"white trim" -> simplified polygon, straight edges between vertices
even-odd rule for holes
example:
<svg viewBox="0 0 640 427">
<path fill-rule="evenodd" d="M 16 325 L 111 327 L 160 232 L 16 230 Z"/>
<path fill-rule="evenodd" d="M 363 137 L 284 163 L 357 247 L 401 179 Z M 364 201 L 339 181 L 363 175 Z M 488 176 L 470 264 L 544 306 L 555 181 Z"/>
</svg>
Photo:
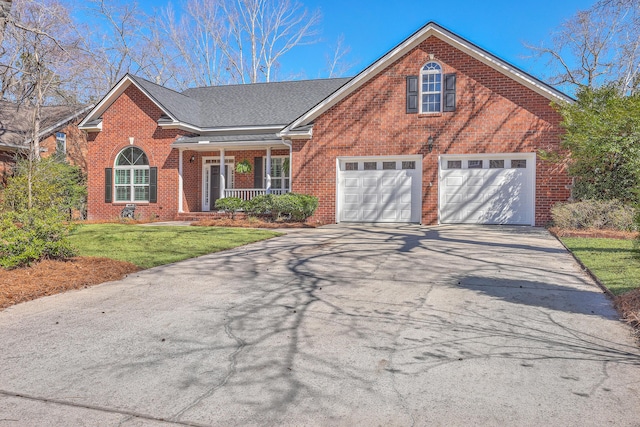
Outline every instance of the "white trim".
<svg viewBox="0 0 640 427">
<path fill-rule="evenodd" d="M 78 125 L 79 128 L 85 130 L 96 130 L 92 127 L 85 128 L 86 123 L 93 120 L 99 119 L 102 115 L 125 91 L 132 83 L 137 88 L 159 108 L 161 109 L 164 114 L 171 118 L 175 122 L 179 122 L 172 114 L 156 101 L 157 100 L 141 86 L 128 74 L 127 74 L 118 82 Z"/>
<path fill-rule="evenodd" d="M 203 156 L 201 159 L 201 169 L 202 173 L 201 188 L 201 207 L 202 211 L 210 211 L 214 208 L 210 204 L 210 200 L 207 199 L 210 192 L 210 182 L 211 178 L 206 169 L 217 163 L 220 164 L 220 156 Z M 227 180 L 231 189 L 235 184 L 234 168 L 235 164 L 235 156 L 224 156 L 225 164 L 230 166 L 230 178 Z"/>
<path fill-rule="evenodd" d="M 233 150 L 251 150 L 256 149 L 263 150 L 269 147 L 276 149 L 283 149 L 288 145 L 279 139 L 273 139 L 275 140 L 255 142 L 257 141 L 233 142 L 211 142 L 207 141 L 189 142 L 182 142 L 176 141 L 171 144 L 171 148 L 186 148 L 195 151 L 216 151 L 222 148 L 230 151 Z"/>
<path fill-rule="evenodd" d="M 209 133 L 213 134 L 231 132 L 247 132 L 264 130 L 275 131 L 281 130 L 286 125 L 258 126 L 249 126 L 227 127 L 215 127 L 203 128 L 176 120 L 174 122 L 168 123 L 159 123 L 158 126 L 163 129 L 178 129 L 190 131 L 195 131 L 199 133 Z"/>
<path fill-rule="evenodd" d="M 421 191 L 416 191 L 417 200 L 413 200 L 414 193 L 412 196 L 412 210 L 415 203 L 419 211 L 417 223 L 422 223 L 422 202 L 423 168 L 423 155 L 399 155 L 397 156 L 344 156 L 336 157 L 335 190 L 335 213 L 336 223 L 340 223 L 341 202 L 340 199 L 340 166 L 341 162 L 359 162 L 374 161 L 378 162 L 391 161 L 415 161 L 417 178 L 419 182 L 416 183 Z"/>
<path fill-rule="evenodd" d="M 293 129 L 310 123 L 316 118 L 359 88 L 394 62 L 413 49 L 429 37 L 434 36 L 500 72 L 552 101 L 573 102 L 573 99 L 552 87 L 518 69 L 504 61 L 433 22 L 430 22 L 386 54 L 328 97 L 283 129 L 282 134 L 286 134 Z"/>
<path fill-rule="evenodd" d="M 178 185 L 179 183 L 178 190 L 178 212 L 183 214 L 183 206 L 184 188 L 183 169 L 183 165 L 184 157 L 183 155 L 184 149 L 178 149 L 179 154 L 178 175 L 179 180 Z"/>
<path fill-rule="evenodd" d="M 442 215 L 441 211 L 442 205 L 441 200 L 442 196 L 441 191 L 443 187 L 440 185 L 441 171 L 446 161 L 453 160 L 487 160 L 526 159 L 530 166 L 527 167 L 531 174 L 531 180 L 529 189 L 532 199 L 530 214 L 531 222 L 530 226 L 535 226 L 536 200 L 537 161 L 537 156 L 535 152 L 516 152 L 512 153 L 487 153 L 465 154 L 448 154 L 440 155 L 438 159 L 438 224 L 441 224 L 440 220 Z M 505 164 L 505 169 L 509 168 Z"/>
</svg>

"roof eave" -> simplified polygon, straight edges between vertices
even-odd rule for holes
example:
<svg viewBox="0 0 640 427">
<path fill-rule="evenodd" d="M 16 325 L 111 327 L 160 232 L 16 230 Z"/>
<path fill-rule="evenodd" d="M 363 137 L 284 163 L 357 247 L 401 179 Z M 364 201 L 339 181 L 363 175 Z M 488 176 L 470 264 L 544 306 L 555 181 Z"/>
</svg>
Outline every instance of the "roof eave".
<svg viewBox="0 0 640 427">
<path fill-rule="evenodd" d="M 175 120 L 177 121 L 163 123 L 159 123 L 159 126 L 163 129 L 177 129 L 199 133 L 209 133 L 213 134 L 218 133 L 236 132 L 273 131 L 275 132 L 281 130 L 286 124 L 271 125 L 245 126 L 210 127 L 200 127 L 190 124 L 182 122 Z"/>
<path fill-rule="evenodd" d="M 174 121 L 178 121 L 174 115 L 138 83 L 128 74 L 126 74 L 105 96 L 89 113 L 80 123 L 79 128 L 87 130 L 86 126 L 88 122 L 99 119 L 102 115 L 129 86 L 133 84 L 138 89 L 154 103 L 163 113 Z"/>
</svg>

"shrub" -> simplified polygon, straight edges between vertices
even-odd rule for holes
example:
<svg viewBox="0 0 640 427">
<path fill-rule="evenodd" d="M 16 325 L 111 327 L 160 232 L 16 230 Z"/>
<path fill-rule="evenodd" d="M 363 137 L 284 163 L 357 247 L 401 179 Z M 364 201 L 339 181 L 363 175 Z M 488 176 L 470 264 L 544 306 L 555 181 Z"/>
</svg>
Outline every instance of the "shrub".
<svg viewBox="0 0 640 427">
<path fill-rule="evenodd" d="M 304 221 L 314 213 L 318 206 L 318 200 L 316 197 L 302 194 L 288 193 L 280 195 L 273 195 L 271 194 L 258 196 L 246 203 L 245 210 L 252 215 L 269 215 L 273 221 L 285 220 Z"/>
<path fill-rule="evenodd" d="M 73 166 L 51 157 L 34 162 L 32 166 L 31 182 L 32 194 L 31 206 L 29 206 L 28 193 L 29 177 L 29 163 L 25 160 L 19 161 L 16 165 L 14 175 L 9 179 L 3 194 L 3 204 L 4 210 L 23 211 L 30 208 L 43 210 L 53 208 L 64 214 L 70 220 L 74 210 L 80 212 L 83 218 L 85 216 L 87 191 L 84 177 L 80 168 Z"/>
<path fill-rule="evenodd" d="M 245 210 L 248 214 L 253 215 L 262 215 L 271 214 L 273 207 L 273 200 L 275 196 L 272 194 L 266 194 L 264 195 L 260 195 L 253 198 L 245 204 Z"/>
<path fill-rule="evenodd" d="M 228 198 L 217 199 L 215 203 L 215 208 L 221 210 L 230 214 L 233 220 L 235 217 L 235 213 L 240 210 L 244 209 L 245 203 L 242 199 L 235 197 L 226 197 Z"/>
<path fill-rule="evenodd" d="M 582 229 L 586 228 L 605 229 L 611 229 L 625 231 L 633 231 L 638 229 L 637 220 L 634 224 L 634 217 L 636 213 L 634 208 L 617 200 L 602 201 L 590 200 L 568 203 L 559 203 L 552 207 L 551 211 L 554 225 L 561 228 L 570 229 Z"/>
<path fill-rule="evenodd" d="M 42 259 L 62 259 L 76 255 L 76 251 L 71 245 L 67 238 L 71 230 L 71 226 L 63 222 L 62 214 L 54 208 L 44 210 L 36 209 L 26 210 L 19 212 L 11 211 L 3 213 L 0 217 L 0 266 L 8 269 L 23 266 Z"/>
</svg>

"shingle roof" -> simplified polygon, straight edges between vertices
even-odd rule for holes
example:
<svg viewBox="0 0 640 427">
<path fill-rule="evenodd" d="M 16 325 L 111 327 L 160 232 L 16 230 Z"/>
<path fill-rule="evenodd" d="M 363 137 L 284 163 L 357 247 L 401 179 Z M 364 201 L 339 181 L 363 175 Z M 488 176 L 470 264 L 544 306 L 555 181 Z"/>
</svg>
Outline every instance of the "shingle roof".
<svg viewBox="0 0 640 427">
<path fill-rule="evenodd" d="M 141 87 L 163 108 L 172 116 L 181 122 L 204 128 L 218 128 L 252 126 L 286 125 L 307 111 L 351 79 L 345 78 L 249 84 L 192 88 L 180 93 L 135 76 L 130 77 Z"/>
<path fill-rule="evenodd" d="M 286 125 L 310 109 L 351 79 L 346 78 L 264 83 L 195 88 L 186 90 L 183 94 L 200 102 L 201 107 L 200 126 L 205 127 L 228 127 L 248 125 L 255 126 L 278 125 Z"/>
<path fill-rule="evenodd" d="M 159 104 L 178 120 L 185 123 L 200 126 L 199 121 L 201 108 L 199 100 L 187 96 L 183 94 L 151 82 L 137 76 L 130 75 L 131 78 L 139 85 Z"/>
<path fill-rule="evenodd" d="M 29 107 L 20 105 L 6 101 L 0 101 L 0 145 L 6 147 L 21 147 L 26 145 L 31 139 L 30 130 L 33 109 Z M 88 110 L 89 106 L 46 106 L 41 109 L 40 137 L 43 138 L 63 127 L 70 121 L 77 117 L 84 112 Z M 51 127 L 58 125 L 60 126 L 54 129 Z"/>
</svg>

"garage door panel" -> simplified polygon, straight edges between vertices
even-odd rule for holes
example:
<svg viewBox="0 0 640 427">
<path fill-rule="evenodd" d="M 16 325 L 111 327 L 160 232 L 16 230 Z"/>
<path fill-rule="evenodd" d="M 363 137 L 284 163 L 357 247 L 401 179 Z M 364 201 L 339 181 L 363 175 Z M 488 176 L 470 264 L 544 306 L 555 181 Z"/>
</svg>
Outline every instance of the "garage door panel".
<svg viewBox="0 0 640 427">
<path fill-rule="evenodd" d="M 378 178 L 376 177 L 363 177 L 362 180 L 362 187 L 367 188 L 373 188 L 375 189 L 378 185 Z"/>
<path fill-rule="evenodd" d="M 360 180 L 357 178 L 345 178 L 344 181 L 344 187 L 347 188 L 359 188 L 360 186 Z"/>
<path fill-rule="evenodd" d="M 367 204 L 376 205 L 378 202 L 378 194 L 374 193 L 372 194 L 363 194 L 362 197 L 362 202 L 363 204 Z"/>
<path fill-rule="evenodd" d="M 346 204 L 356 204 L 360 202 L 360 195 L 358 194 L 345 194 L 344 196 L 344 200 Z"/>
<path fill-rule="evenodd" d="M 359 169 L 346 171 L 339 168 L 338 174 L 339 188 L 339 210 L 338 215 L 340 221 L 387 222 L 420 222 L 420 210 L 421 168 L 414 169 L 366 170 L 360 165 Z M 393 161 L 385 157 L 384 161 Z M 396 165 L 401 164 L 397 160 Z"/>
<path fill-rule="evenodd" d="M 532 224 L 533 220 L 532 215 L 534 203 L 532 190 L 535 172 L 531 165 L 535 165 L 535 161 L 527 161 L 529 168 L 513 169 L 464 169 L 440 170 L 440 222 L 446 223 L 518 224 Z M 509 164 L 508 157 L 505 163 Z M 522 158 L 521 154 L 515 156 Z"/>
</svg>

